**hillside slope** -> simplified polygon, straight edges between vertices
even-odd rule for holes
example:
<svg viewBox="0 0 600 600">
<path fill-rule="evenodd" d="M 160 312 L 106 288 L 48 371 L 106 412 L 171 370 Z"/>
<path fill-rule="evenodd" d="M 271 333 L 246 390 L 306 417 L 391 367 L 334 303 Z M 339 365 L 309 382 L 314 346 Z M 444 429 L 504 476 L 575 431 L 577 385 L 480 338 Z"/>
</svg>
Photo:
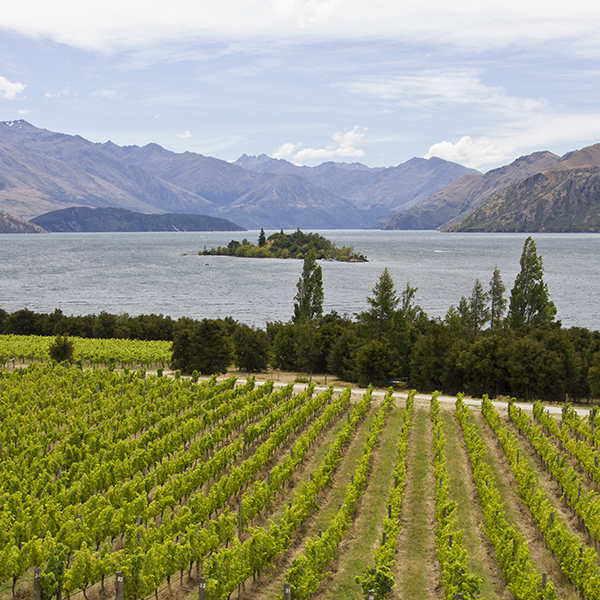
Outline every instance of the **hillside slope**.
<svg viewBox="0 0 600 600">
<path fill-rule="evenodd" d="M 600 167 L 592 166 L 583 166 L 572 169 L 562 168 L 541 172 L 516 183 L 494 196 L 455 226 L 449 227 L 446 231 L 525 232 L 600 232 Z"/>
<path fill-rule="evenodd" d="M 0 206 L 17 217 L 28 218 L 53 210 L 78 205 L 97 207 L 117 206 L 143 212 L 181 212 L 206 214 L 211 207 L 211 203 L 199 196 L 163 180 L 148 171 L 125 162 L 104 151 L 96 145 L 80 137 L 56 133 L 37 128 L 24 121 L 0 122 Z"/>
<path fill-rule="evenodd" d="M 493 196 L 478 209 L 462 221 L 446 229 L 453 231 L 554 231 L 559 232 L 572 231 L 576 232 L 599 231 L 598 212 L 598 204 L 600 200 L 600 189 L 598 183 L 598 175 L 600 171 L 600 143 L 566 154 L 555 163 L 550 165 L 537 174 L 515 183 L 500 193 Z"/>
<path fill-rule="evenodd" d="M 558 161 L 559 157 L 547 151 L 542 151 L 518 158 L 511 164 L 490 171 L 484 175 L 467 175 L 451 183 L 423 202 L 412 208 L 394 215 L 383 229 L 431 229 L 442 228 L 455 222 L 468 214 L 496 193 L 506 188 L 516 181 L 521 180 L 550 166 Z"/>
<path fill-rule="evenodd" d="M 46 231 L 41 227 L 35 224 L 31 223 L 15 218 L 8 214 L 0 211 L 0 234 L 15 233 L 46 233 Z"/>
<path fill-rule="evenodd" d="M 232 163 L 190 152 L 178 154 L 168 150 L 153 142 L 142 147 L 134 146 L 121 147 L 109 142 L 100 146 L 105 151 L 129 164 L 148 171 L 167 182 L 209 200 L 213 206 L 227 206 L 242 196 L 266 183 L 274 175 L 254 173 Z"/>
</svg>

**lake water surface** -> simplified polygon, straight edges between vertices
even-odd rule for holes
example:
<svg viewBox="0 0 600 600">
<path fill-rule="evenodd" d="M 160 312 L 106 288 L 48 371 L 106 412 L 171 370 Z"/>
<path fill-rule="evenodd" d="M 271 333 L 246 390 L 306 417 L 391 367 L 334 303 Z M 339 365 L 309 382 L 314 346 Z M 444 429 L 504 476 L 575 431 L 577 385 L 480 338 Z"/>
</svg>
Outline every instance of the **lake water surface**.
<svg viewBox="0 0 600 600">
<path fill-rule="evenodd" d="M 131 315 L 156 313 L 174 317 L 211 318 L 231 316 L 239 321 L 263 327 L 267 321 L 288 321 L 293 313 L 293 300 L 303 261 L 198 256 L 199 250 L 245 237 L 256 244 L 258 232 L 242 232 L 33 234 L 0 236 L 0 307 L 10 312 L 25 308 L 38 312 L 50 312 L 59 307 L 65 314 L 127 313 Z M 324 310 L 352 314 L 367 309 L 366 300 L 384 268 L 388 268 L 399 292 L 409 283 L 418 288 L 417 301 L 430 317 L 443 317 L 451 304 L 457 305 L 462 295 L 469 297 L 477 277 L 488 288 L 494 267 L 499 267 L 509 295 L 520 266 L 519 262 L 526 234 L 470 234 L 417 231 L 332 230 L 319 232 L 340 246 L 349 245 L 368 257 L 369 263 L 322 262 L 324 290 Z M 532 234 L 545 268 L 544 278 L 564 327 L 580 326 L 595 330 L 600 329 L 600 234 Z"/>
</svg>

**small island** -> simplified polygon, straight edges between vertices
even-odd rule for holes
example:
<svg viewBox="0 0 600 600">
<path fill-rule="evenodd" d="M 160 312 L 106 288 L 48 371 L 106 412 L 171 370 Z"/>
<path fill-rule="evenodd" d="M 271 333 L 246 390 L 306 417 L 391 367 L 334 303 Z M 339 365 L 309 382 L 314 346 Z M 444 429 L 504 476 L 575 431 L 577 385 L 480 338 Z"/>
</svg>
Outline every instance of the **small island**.
<svg viewBox="0 0 600 600">
<path fill-rule="evenodd" d="M 305 233 L 298 229 L 289 235 L 283 232 L 275 233 L 266 238 L 264 231 L 261 227 L 258 243 L 254 245 L 245 238 L 240 242 L 232 239 L 227 246 L 207 249 L 206 247 L 198 254 L 208 256 L 229 256 L 258 258 L 304 259 L 310 250 L 314 250 L 317 259 L 351 262 L 367 262 L 367 258 L 361 254 L 355 253 L 353 247 L 346 247 L 338 248 L 334 243 L 317 233 Z"/>
</svg>

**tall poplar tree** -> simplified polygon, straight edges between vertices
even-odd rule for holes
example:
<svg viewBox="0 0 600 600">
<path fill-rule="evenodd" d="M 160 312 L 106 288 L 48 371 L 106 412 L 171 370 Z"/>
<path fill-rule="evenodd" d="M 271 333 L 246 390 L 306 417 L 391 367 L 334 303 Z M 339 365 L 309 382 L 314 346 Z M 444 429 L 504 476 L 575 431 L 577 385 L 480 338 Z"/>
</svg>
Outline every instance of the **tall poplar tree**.
<svg viewBox="0 0 600 600">
<path fill-rule="evenodd" d="M 553 321 L 556 314 L 556 308 L 553 302 L 549 300 L 548 286 L 543 282 L 543 266 L 541 257 L 537 253 L 536 245 L 532 238 L 528 237 L 525 241 L 520 261 L 521 271 L 517 276 L 511 293 L 508 317 L 509 325 L 513 328 L 517 328 L 523 325 L 531 325 L 536 326 Z"/>
<path fill-rule="evenodd" d="M 400 312 L 401 317 L 407 322 L 412 323 L 421 319 L 426 319 L 426 315 L 421 307 L 414 302 L 414 300 L 419 287 L 412 287 L 408 281 L 406 287 L 401 293 Z"/>
<path fill-rule="evenodd" d="M 493 273 L 488 294 L 490 301 L 490 329 L 493 330 L 498 329 L 501 325 L 507 302 L 504 296 L 506 288 L 502 281 L 499 268 L 496 266 Z"/>
<path fill-rule="evenodd" d="M 323 300 L 322 271 L 321 267 L 317 265 L 315 249 L 311 249 L 304 260 L 302 273 L 297 285 L 297 293 L 294 299 L 294 315 L 292 319 L 293 323 L 309 323 L 322 315 Z"/>
</svg>

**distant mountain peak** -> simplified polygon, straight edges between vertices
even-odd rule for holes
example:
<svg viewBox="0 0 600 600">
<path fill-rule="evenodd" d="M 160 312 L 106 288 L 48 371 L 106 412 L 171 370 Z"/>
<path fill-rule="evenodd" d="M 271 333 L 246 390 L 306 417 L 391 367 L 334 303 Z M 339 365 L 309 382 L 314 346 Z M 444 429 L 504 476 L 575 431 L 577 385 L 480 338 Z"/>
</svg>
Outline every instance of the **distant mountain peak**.
<svg viewBox="0 0 600 600">
<path fill-rule="evenodd" d="M 22 128 L 27 126 L 31 127 L 31 126 L 27 121 L 23 120 L 11 120 L 7 121 L 0 121 L 0 126 L 7 127 Z"/>
<path fill-rule="evenodd" d="M 263 153 L 259 155 L 250 155 L 244 154 L 232 163 L 250 170 L 257 171 L 265 171 L 269 166 L 273 166 L 276 169 L 288 164 L 291 167 L 298 168 L 296 165 L 284 159 L 276 159 Z"/>
<path fill-rule="evenodd" d="M 142 147 L 143 151 L 144 150 L 155 152 L 171 152 L 158 144 L 153 142 L 150 142 Z"/>
</svg>

